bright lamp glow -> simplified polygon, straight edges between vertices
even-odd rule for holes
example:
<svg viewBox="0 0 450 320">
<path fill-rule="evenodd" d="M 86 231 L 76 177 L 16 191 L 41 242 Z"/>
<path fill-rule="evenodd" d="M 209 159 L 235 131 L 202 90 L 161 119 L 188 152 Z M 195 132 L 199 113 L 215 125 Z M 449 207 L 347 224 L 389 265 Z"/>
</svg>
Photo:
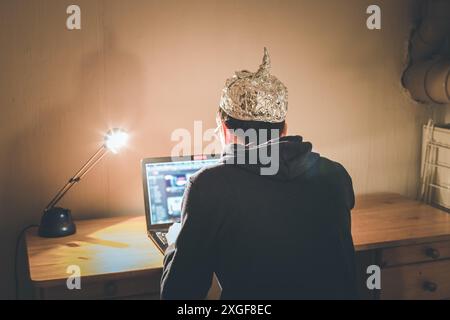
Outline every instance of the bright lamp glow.
<svg viewBox="0 0 450 320">
<path fill-rule="evenodd" d="M 128 135 L 124 130 L 115 128 L 109 131 L 105 137 L 105 145 L 107 149 L 116 154 L 117 153 L 127 144 L 128 139 Z"/>
</svg>

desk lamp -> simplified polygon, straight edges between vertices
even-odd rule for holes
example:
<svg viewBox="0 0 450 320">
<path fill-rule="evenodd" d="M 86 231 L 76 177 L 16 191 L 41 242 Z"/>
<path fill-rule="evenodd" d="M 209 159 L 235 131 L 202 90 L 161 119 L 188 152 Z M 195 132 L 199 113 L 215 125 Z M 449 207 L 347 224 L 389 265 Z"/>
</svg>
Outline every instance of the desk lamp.
<svg viewBox="0 0 450 320">
<path fill-rule="evenodd" d="M 39 228 L 39 236 L 47 238 L 55 238 L 68 236 L 76 233 L 76 227 L 71 215 L 71 211 L 67 209 L 56 207 L 58 203 L 72 187 L 82 179 L 107 153 L 111 152 L 115 154 L 119 152 L 120 149 L 126 145 L 128 138 L 128 134 L 124 131 L 120 129 L 111 129 L 105 136 L 103 144 L 94 154 L 59 191 L 46 207 L 43 214 Z"/>
</svg>

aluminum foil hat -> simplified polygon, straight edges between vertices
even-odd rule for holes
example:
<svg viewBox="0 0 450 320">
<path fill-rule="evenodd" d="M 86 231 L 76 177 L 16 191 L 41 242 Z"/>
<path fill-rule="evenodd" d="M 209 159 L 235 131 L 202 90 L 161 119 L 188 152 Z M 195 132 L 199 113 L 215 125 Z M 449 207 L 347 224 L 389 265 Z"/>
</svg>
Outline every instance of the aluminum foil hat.
<svg viewBox="0 0 450 320">
<path fill-rule="evenodd" d="M 268 51 L 265 47 L 263 61 L 257 72 L 253 73 L 245 70 L 236 72 L 234 76 L 226 81 L 226 85 L 222 92 L 220 103 L 220 108 L 228 115 L 236 119 L 250 121 L 258 121 L 274 123 L 278 123 L 285 120 L 288 108 L 288 91 L 285 85 L 274 76 L 270 74 L 271 63 Z"/>
</svg>

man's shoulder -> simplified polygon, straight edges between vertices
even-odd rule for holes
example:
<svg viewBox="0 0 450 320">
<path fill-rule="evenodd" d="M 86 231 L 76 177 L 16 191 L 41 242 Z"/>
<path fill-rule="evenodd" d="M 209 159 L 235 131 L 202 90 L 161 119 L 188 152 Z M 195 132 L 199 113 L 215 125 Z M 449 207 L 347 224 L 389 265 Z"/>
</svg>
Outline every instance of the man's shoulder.
<svg viewBox="0 0 450 320">
<path fill-rule="evenodd" d="M 317 165 L 320 172 L 324 174 L 340 174 L 347 173 L 347 171 L 344 166 L 340 163 L 327 158 L 320 156 L 318 160 Z"/>
<path fill-rule="evenodd" d="M 339 184 L 343 182 L 346 183 L 351 182 L 351 178 L 349 174 L 345 168 L 341 163 L 332 160 L 321 156 L 315 164 L 313 168 L 307 173 L 307 177 L 308 176 L 315 179 L 319 179 L 325 182 L 329 182 L 332 184 Z"/>
<path fill-rule="evenodd" d="M 195 193 L 200 194 L 203 199 L 208 199 L 207 203 L 211 204 L 212 203 L 219 200 L 226 194 L 228 194 L 229 190 L 230 183 L 229 179 L 230 173 L 231 168 L 222 163 L 219 163 L 214 165 L 202 168 L 190 177 L 190 190 L 192 193 L 193 189 Z"/>
<path fill-rule="evenodd" d="M 190 177 L 191 183 L 199 185 L 205 183 L 209 183 L 214 180 L 215 182 L 224 180 L 226 174 L 231 168 L 223 163 L 216 163 L 218 164 L 211 165 L 203 168 L 198 171 Z"/>
<path fill-rule="evenodd" d="M 349 208 L 353 208 L 354 204 L 354 195 L 352 178 L 342 164 L 338 162 L 325 158 L 321 157 L 320 162 L 318 165 L 318 171 L 320 171 L 323 177 L 323 181 L 339 194 L 343 196 L 346 200 Z"/>
</svg>

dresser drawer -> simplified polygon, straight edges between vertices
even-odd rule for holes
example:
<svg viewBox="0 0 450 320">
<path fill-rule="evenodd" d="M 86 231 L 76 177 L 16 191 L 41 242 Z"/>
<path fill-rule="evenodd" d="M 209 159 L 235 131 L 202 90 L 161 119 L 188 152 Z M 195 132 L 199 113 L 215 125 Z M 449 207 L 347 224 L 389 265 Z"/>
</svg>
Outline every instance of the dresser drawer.
<svg viewBox="0 0 450 320">
<path fill-rule="evenodd" d="M 381 277 L 381 299 L 450 299 L 450 260 L 442 260 L 438 261 L 421 263 L 383 269 Z"/>
<path fill-rule="evenodd" d="M 139 296 L 145 296 L 155 298 L 159 296 L 161 271 L 157 270 L 145 275 L 124 275 L 104 276 L 98 279 L 81 278 L 81 290 L 68 290 L 65 283 L 55 283 L 47 285 L 41 285 L 35 288 L 36 294 L 36 298 L 40 299 L 53 300 L 82 299 L 107 299 L 132 298 Z"/>
<path fill-rule="evenodd" d="M 436 242 L 425 244 L 416 245 L 390 248 L 382 250 L 382 267 L 388 267 L 421 262 L 440 260 L 450 258 L 450 241 L 443 241 L 441 242 Z"/>
</svg>

